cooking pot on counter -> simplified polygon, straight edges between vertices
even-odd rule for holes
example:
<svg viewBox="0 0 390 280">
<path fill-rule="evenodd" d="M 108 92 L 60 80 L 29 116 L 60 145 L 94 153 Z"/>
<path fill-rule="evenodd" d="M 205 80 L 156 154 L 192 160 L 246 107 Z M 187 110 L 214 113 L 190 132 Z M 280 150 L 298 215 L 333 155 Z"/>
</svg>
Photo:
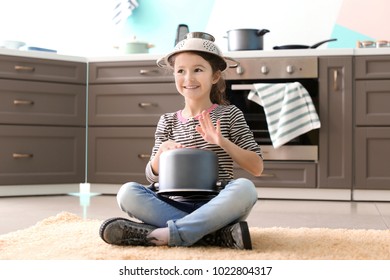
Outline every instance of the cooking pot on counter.
<svg viewBox="0 0 390 280">
<path fill-rule="evenodd" d="M 263 36 L 270 31 L 266 29 L 235 29 L 227 31 L 228 46 L 228 50 L 231 51 L 256 50 L 263 50 Z"/>
<path fill-rule="evenodd" d="M 132 40 L 125 42 L 119 46 L 114 46 L 114 48 L 118 49 L 124 53 L 129 54 L 144 53 L 148 53 L 150 48 L 152 48 L 155 46 L 154 45 L 149 43 L 136 40 L 136 38 L 135 36 Z"/>
<path fill-rule="evenodd" d="M 212 151 L 194 148 L 181 148 L 163 152 L 160 157 L 159 164 L 159 174 L 158 193 L 169 194 L 178 194 L 195 192 L 196 193 L 218 193 L 218 188 L 217 184 L 218 176 L 218 156 Z"/>
<path fill-rule="evenodd" d="M 138 42 L 134 41 L 136 42 L 129 42 L 125 43 L 123 47 L 123 51 L 128 54 L 141 53 L 148 53 L 150 48 L 153 48 L 154 46 L 155 45 L 144 42 Z"/>
</svg>

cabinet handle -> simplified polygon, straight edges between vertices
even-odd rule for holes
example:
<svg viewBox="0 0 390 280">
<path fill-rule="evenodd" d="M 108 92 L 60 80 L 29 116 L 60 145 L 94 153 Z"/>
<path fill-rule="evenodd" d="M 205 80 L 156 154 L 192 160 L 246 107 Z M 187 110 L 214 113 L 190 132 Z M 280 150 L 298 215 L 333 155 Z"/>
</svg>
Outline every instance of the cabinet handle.
<svg viewBox="0 0 390 280">
<path fill-rule="evenodd" d="M 137 105 L 140 105 L 138 106 L 142 108 L 149 107 L 157 107 L 158 105 L 158 103 L 148 102 L 141 102 Z"/>
<path fill-rule="evenodd" d="M 160 72 L 156 69 L 151 70 L 143 69 L 142 69 L 139 71 L 140 75 L 156 74 L 157 74 Z"/>
<path fill-rule="evenodd" d="M 15 105 L 34 105 L 34 101 L 30 100 L 14 100 L 13 103 Z"/>
<path fill-rule="evenodd" d="M 33 158 L 33 154 L 21 153 L 13 153 L 13 155 L 12 155 L 14 159 L 20 159 Z"/>
<path fill-rule="evenodd" d="M 151 157 L 151 155 L 149 154 L 138 154 L 138 158 L 143 159 L 147 159 Z"/>
<path fill-rule="evenodd" d="M 17 65 L 13 68 L 17 71 L 32 72 L 36 71 L 35 70 L 35 67 L 29 66 L 23 66 Z"/>
<path fill-rule="evenodd" d="M 336 68 L 333 72 L 333 89 L 334 91 L 338 91 L 339 90 L 338 83 L 338 71 Z"/>
<path fill-rule="evenodd" d="M 265 173 L 263 173 L 259 176 L 262 177 L 268 177 L 266 178 L 276 177 L 275 174 Z"/>
</svg>

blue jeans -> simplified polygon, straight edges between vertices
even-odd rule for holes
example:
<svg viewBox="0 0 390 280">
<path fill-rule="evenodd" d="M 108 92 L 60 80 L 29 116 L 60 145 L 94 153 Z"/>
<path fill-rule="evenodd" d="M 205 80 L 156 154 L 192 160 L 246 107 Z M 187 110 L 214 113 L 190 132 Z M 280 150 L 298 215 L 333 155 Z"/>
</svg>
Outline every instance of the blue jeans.
<svg viewBox="0 0 390 280">
<path fill-rule="evenodd" d="M 120 208 L 130 216 L 138 219 L 146 223 L 160 228 L 169 226 L 169 246 L 191 246 L 204 236 L 233 223 L 243 220 L 247 217 L 257 200 L 257 192 L 254 185 L 250 180 L 244 178 L 240 178 L 230 181 L 218 195 L 208 201 L 193 202 L 191 206 L 187 204 L 183 207 L 179 207 L 162 199 L 160 195 L 140 184 L 132 182 L 124 184 L 119 191 L 117 195 L 117 200 Z M 190 211 L 183 209 L 187 209 L 193 207 Z"/>
</svg>

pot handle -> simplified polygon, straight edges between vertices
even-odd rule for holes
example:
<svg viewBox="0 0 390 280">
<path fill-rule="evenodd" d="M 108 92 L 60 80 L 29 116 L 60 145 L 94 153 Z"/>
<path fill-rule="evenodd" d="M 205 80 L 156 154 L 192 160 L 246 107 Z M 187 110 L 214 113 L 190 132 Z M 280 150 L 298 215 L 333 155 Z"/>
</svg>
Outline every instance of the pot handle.
<svg viewBox="0 0 390 280">
<path fill-rule="evenodd" d="M 228 62 L 228 68 L 235 68 L 239 66 L 237 65 L 241 64 L 236 60 L 230 57 L 225 57 L 223 58 L 227 61 L 229 61 L 233 62 L 233 64 L 229 64 Z"/>
<path fill-rule="evenodd" d="M 267 33 L 270 32 L 268 29 L 262 29 L 257 31 L 257 36 L 262 36 Z"/>
<path fill-rule="evenodd" d="M 157 60 L 157 65 L 162 68 L 167 67 L 168 67 L 168 63 L 166 62 L 165 57 L 161 58 Z"/>
<path fill-rule="evenodd" d="M 224 57 L 224 58 L 227 62 L 228 66 L 228 68 L 234 68 L 238 67 L 239 63 L 238 61 L 230 57 Z M 165 59 L 166 58 L 161 58 L 157 60 L 157 64 L 158 66 L 164 68 L 162 67 L 167 67 L 168 65 Z M 230 61 L 234 63 L 230 64 L 229 65 L 228 61 Z"/>
</svg>

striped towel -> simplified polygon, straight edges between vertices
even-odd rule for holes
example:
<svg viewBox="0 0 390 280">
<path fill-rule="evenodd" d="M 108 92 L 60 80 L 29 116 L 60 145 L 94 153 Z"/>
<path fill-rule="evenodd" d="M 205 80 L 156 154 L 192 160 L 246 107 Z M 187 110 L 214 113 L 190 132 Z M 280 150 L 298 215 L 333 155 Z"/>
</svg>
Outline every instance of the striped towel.
<svg viewBox="0 0 390 280">
<path fill-rule="evenodd" d="M 310 96 L 306 89 L 297 81 L 292 83 L 286 83 L 268 84 L 266 83 L 254 84 L 255 90 L 251 90 L 248 96 L 248 99 L 261 105 L 264 109 L 269 132 L 274 148 L 278 148 L 296 137 L 305 133 L 311 130 L 320 128 L 320 121 Z"/>
<path fill-rule="evenodd" d="M 138 0 L 113 0 L 114 9 L 113 10 L 113 16 L 112 21 L 113 19 L 114 24 L 118 25 L 126 22 L 127 18 L 131 15 L 133 10 L 137 8 L 139 5 L 137 1 Z"/>
</svg>

